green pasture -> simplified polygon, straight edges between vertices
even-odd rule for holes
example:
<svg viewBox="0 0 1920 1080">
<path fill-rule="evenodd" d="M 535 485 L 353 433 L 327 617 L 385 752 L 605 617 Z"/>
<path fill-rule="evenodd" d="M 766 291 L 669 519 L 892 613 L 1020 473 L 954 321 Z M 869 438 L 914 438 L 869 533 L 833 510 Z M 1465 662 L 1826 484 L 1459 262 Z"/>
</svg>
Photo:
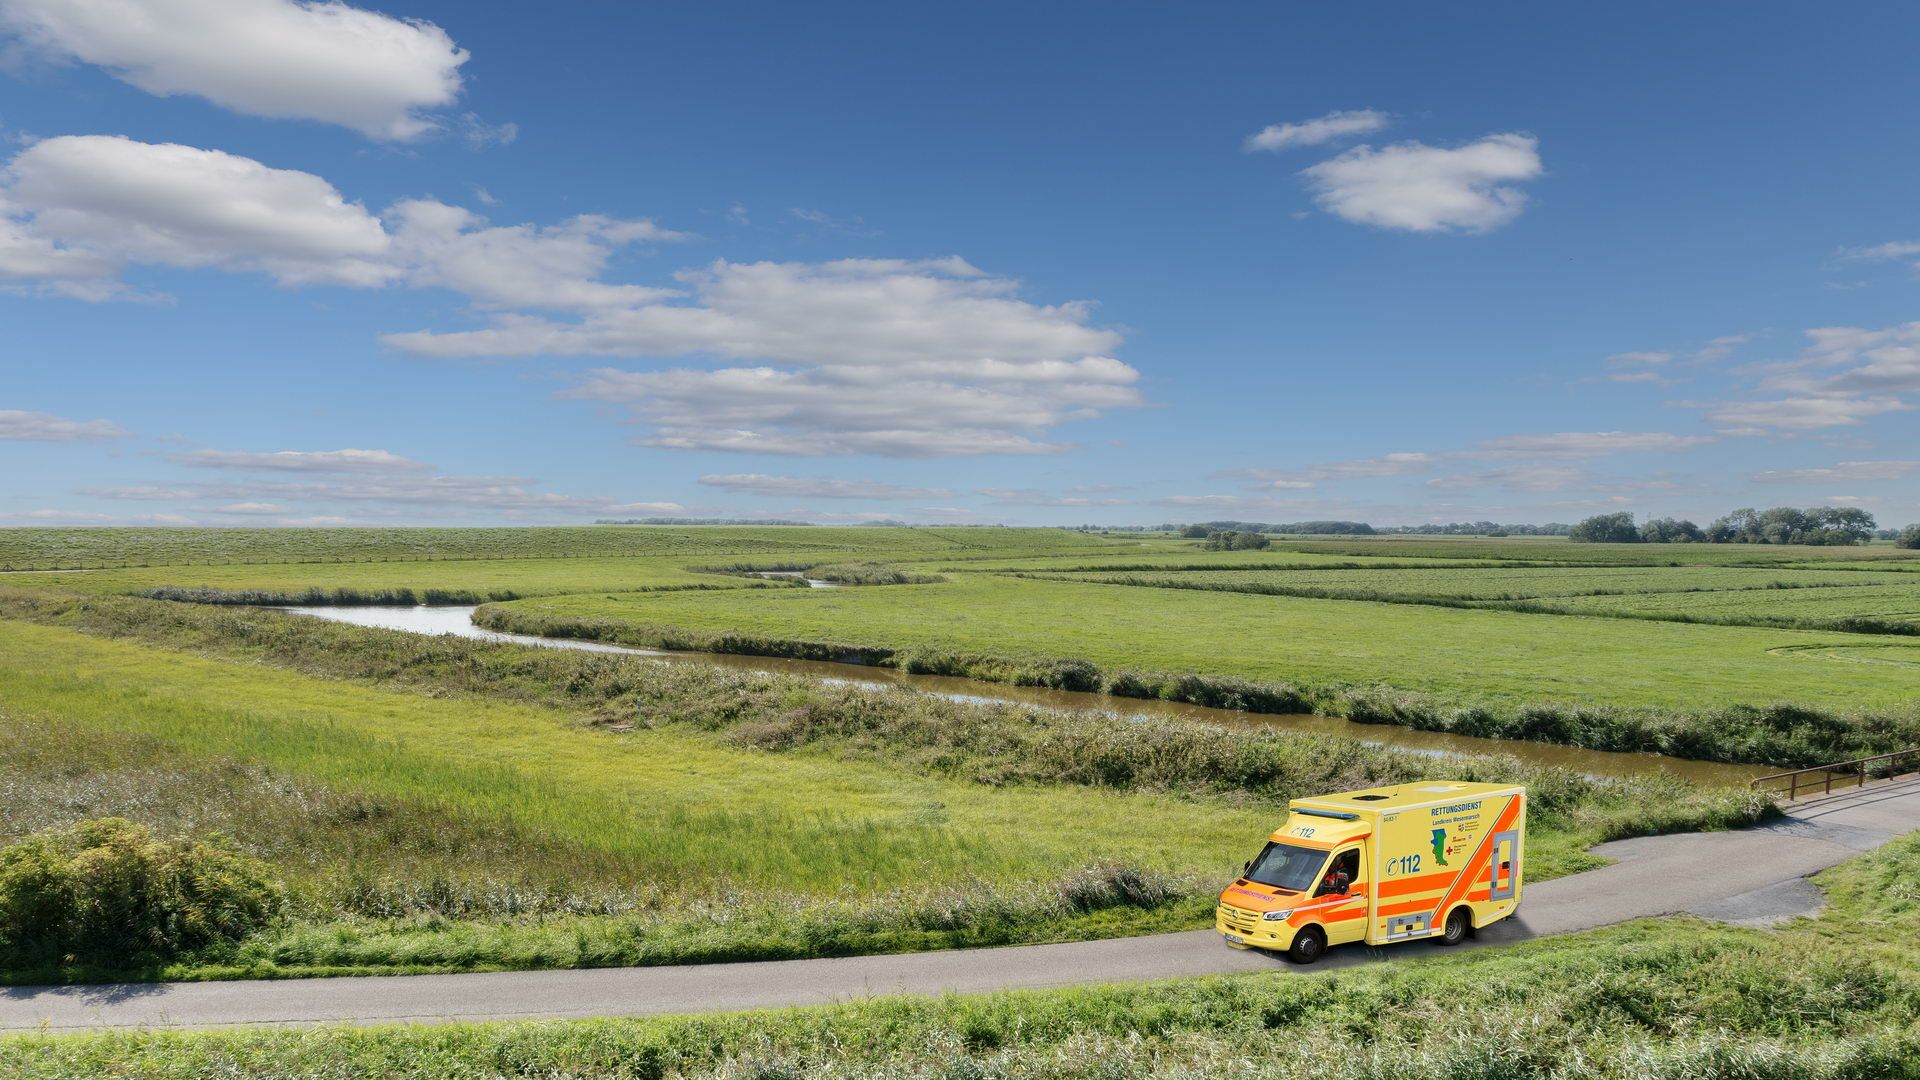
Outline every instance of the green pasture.
<svg viewBox="0 0 1920 1080">
<path fill-rule="evenodd" d="M 1135 547 L 1141 542 L 1052 529 L 830 527 L 826 526 L 585 526 L 577 527 L 276 529 L 142 528 L 0 528 L 0 570 L 292 562 L 354 562 L 683 555 L 701 559 L 732 555 L 773 557 L 799 552 L 903 557 L 909 555 L 963 559 L 1029 552 L 1045 553 Z"/>
<path fill-rule="evenodd" d="M 291 598 L 308 591 L 374 594 L 404 590 L 423 596 L 431 592 L 467 594 L 482 599 L 587 591 L 618 591 L 652 589 L 765 587 L 779 583 L 736 575 L 699 571 L 700 559 L 685 555 L 661 556 L 389 561 L 353 563 L 275 563 L 203 565 L 174 565 L 67 572 L 25 572 L 0 576 L 0 583 L 24 587 L 48 587 L 91 593 L 138 593 L 155 589 L 203 589 L 221 592 L 283 594 Z"/>
<path fill-rule="evenodd" d="M 1711 592 L 1641 595 L 1569 597 L 1556 600 L 1555 606 L 1577 614 L 1627 614 L 1650 617 L 1689 618 L 1722 621 L 1790 621 L 1868 619 L 1920 628 L 1920 580 L 1888 584 L 1885 577 L 1861 574 L 1872 583 L 1860 587 L 1834 586 L 1759 592 Z"/>
<path fill-rule="evenodd" d="M 1844 589 L 1868 586 L 1920 588 L 1920 581 L 1908 575 L 1815 570 L 1712 566 L 1580 567 L 1514 567 L 1482 565 L 1471 568 L 1438 568 L 1251 570 L 1206 570 L 1055 573 L 1046 576 L 1089 582 L 1369 600 L 1491 600 L 1684 593 L 1706 594 L 1819 587 L 1812 590 L 1845 596 Z M 1748 598 L 1754 604 L 1771 603 L 1767 598 Z"/>
<path fill-rule="evenodd" d="M 1042 878 L 1085 863 L 1091 851 L 1175 870 L 1225 871 L 1271 823 L 1272 811 L 1207 807 L 1155 796 L 1024 788 L 1001 790 L 910 776 L 880 766 L 723 749 L 681 731 L 594 731 L 551 709 L 487 699 L 439 700 L 89 637 L 65 630 L 0 620 L 0 705 L 8 716 L 34 718 L 105 736 L 143 738 L 192 757 L 265 767 L 281 775 L 379 798 L 413 800 L 534 838 L 536 849 L 578 853 L 581 869 L 608 868 L 626 881 L 670 882 L 689 895 L 717 895 L 739 888 L 826 897 L 842 890 Z M 1115 830 L 1115 821 L 1154 821 L 1153 828 Z"/>
<path fill-rule="evenodd" d="M 1892 665 L 1856 668 L 1810 664 L 1781 655 L 1781 650 L 1848 637 L 1772 630 L 1033 580 L 966 574 L 943 584 L 848 590 L 764 590 L 703 594 L 644 593 L 579 595 L 516 601 L 493 609 L 514 616 L 593 622 L 605 637 L 647 645 L 676 639 L 668 631 L 781 641 L 825 642 L 874 650 L 938 649 L 949 653 L 1081 659 L 1105 669 L 1197 673 L 1274 680 L 1388 685 L 1464 704 L 1522 705 L 1542 701 L 1689 709 L 1787 701 L 1828 708 L 1905 707 L 1920 693 L 1920 676 Z"/>
</svg>

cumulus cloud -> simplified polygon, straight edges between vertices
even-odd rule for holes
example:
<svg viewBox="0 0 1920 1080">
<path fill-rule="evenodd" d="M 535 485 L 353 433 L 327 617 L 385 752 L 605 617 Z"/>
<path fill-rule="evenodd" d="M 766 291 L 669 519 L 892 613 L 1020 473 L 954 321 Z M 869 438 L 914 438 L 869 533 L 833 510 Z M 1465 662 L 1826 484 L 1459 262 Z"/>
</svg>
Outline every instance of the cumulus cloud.
<svg viewBox="0 0 1920 1080">
<path fill-rule="evenodd" d="M 695 355 L 761 362 L 737 367 L 635 371 L 605 368 L 593 372 L 567 396 L 623 404 L 656 429 L 639 441 L 648 446 L 809 456 L 861 454 L 907 457 L 1047 453 L 1065 448 L 1036 436 L 1062 423 L 1141 403 L 1136 370 L 1104 353 L 1119 344 L 1118 332 L 1090 325 L 1087 304 L 1037 305 L 1017 298 L 1017 282 L 987 275 L 958 258 L 926 261 L 850 260 L 819 264 L 721 262 L 678 276 L 692 291 L 691 302 L 653 303 L 585 313 L 577 322 L 562 322 L 519 315 L 501 317 L 486 331 L 391 336 L 388 342 L 425 355 L 454 356 L 549 353 L 661 356 Z"/>
<path fill-rule="evenodd" d="M 314 120 L 348 127 L 378 140 L 412 140 L 438 126 L 427 112 L 453 104 L 462 90 L 459 68 L 469 57 L 442 29 L 428 22 L 396 18 L 335 2 L 304 0 L 0 0 L 0 28 L 52 58 L 98 65 L 130 85 L 159 96 L 191 95 L 247 115 Z"/>
<path fill-rule="evenodd" d="M 380 449 L 358 449 L 348 448 L 331 451 L 290 451 L 250 452 L 207 449 L 171 455 L 170 459 L 178 463 L 198 467 L 281 472 L 364 473 L 416 472 L 429 470 L 432 466 Z"/>
<path fill-rule="evenodd" d="M 1367 134 L 1384 128 L 1389 122 L 1388 114 L 1370 109 L 1334 111 L 1310 120 L 1271 125 L 1244 139 L 1244 149 L 1249 152 L 1262 151 L 1279 151 L 1299 146 L 1316 145 L 1347 136 Z"/>
<path fill-rule="evenodd" d="M 1454 149 L 1409 142 L 1378 148 L 1362 145 L 1302 171 L 1319 207 L 1345 220 L 1382 228 L 1419 232 L 1484 232 L 1509 222 L 1523 210 L 1527 196 L 1516 184 L 1539 177 L 1543 171 L 1534 136 L 1505 132 Z"/>
<path fill-rule="evenodd" d="M 78 421 L 40 412 L 17 410 L 0 410 L 0 440 L 13 441 L 65 442 L 101 440 L 121 437 L 127 433 L 118 425 L 105 419 Z"/>
<path fill-rule="evenodd" d="M 0 219 L 26 242 L 0 245 L 0 271 L 71 260 L 76 275 L 135 263 L 263 272 L 288 285 L 445 287 L 469 297 L 488 323 L 479 330 L 387 334 L 385 343 L 416 355 L 444 358 L 567 355 L 745 361 L 749 366 L 593 372 L 570 395 L 624 404 L 656 429 L 641 442 L 663 447 L 805 455 L 874 454 L 923 457 L 995 453 L 1053 453 L 1066 447 L 1042 437 L 1057 425 L 1142 403 L 1136 370 L 1111 356 L 1122 335 L 1093 323 L 1090 303 L 1038 304 L 1020 298 L 1018 281 L 985 273 L 962 259 L 849 259 L 818 263 L 714 263 L 675 274 L 669 286 L 603 281 L 610 258 L 621 246 L 685 238 L 648 220 L 582 215 L 553 226 L 494 226 L 468 210 L 426 199 L 402 200 L 377 217 L 318 177 L 215 151 L 140 143 L 118 136 L 75 136 L 41 142 L 19 153 L 0 178 Z"/>
<path fill-rule="evenodd" d="M 1769 470 L 1754 474 L 1752 480 L 1763 483 L 1812 483 L 1890 481 L 1902 479 L 1920 469 L 1920 461 L 1908 460 L 1882 460 L 1878 461 L 1843 461 L 1832 466 L 1782 470 Z"/>
<path fill-rule="evenodd" d="M 10 228 L 56 255 L 52 271 L 62 276 L 97 275 L 127 262 L 265 272 L 286 284 L 379 285 L 395 275 L 388 256 L 391 241 L 377 218 L 311 173 L 270 168 L 249 158 L 174 144 L 148 144 L 117 136 L 66 136 L 40 141 L 19 152 L 0 176 L 0 208 L 13 218 Z M 0 266 L 17 262 L 4 252 L 20 249 L 0 236 Z"/>
<path fill-rule="evenodd" d="M 285 285 L 327 284 L 369 288 L 398 283 L 458 290 L 482 307 L 585 311 L 643 304 L 680 295 L 682 290 L 603 282 L 599 279 L 614 251 L 635 243 L 680 241 L 685 235 L 646 220 L 582 214 L 552 226 L 495 226 L 469 210 L 426 199 L 401 200 L 378 217 L 313 173 L 273 168 L 246 157 L 174 144 L 148 144 L 117 136 L 67 136 L 39 142 L 20 152 L 0 175 L 0 278 L 55 280 L 68 295 L 100 300 L 125 295 L 112 280 L 128 263 L 266 273 Z"/>
<path fill-rule="evenodd" d="M 684 240 L 686 234 L 660 227 L 650 220 L 579 215 L 551 228 L 526 225 L 495 227 L 470 211 L 431 200 L 415 199 L 396 203 L 384 216 L 392 223 L 396 260 L 406 267 L 411 284 L 448 288 L 465 294 L 483 306 L 583 310 L 644 304 L 678 295 L 678 290 L 602 282 L 598 279 L 615 249 L 635 243 Z"/>
<path fill-rule="evenodd" d="M 904 486 L 875 481 L 748 474 L 706 474 L 697 479 L 701 485 L 719 488 L 733 494 L 745 494 L 773 497 L 812 497 L 884 500 L 949 496 L 953 493 L 948 489 Z"/>
</svg>

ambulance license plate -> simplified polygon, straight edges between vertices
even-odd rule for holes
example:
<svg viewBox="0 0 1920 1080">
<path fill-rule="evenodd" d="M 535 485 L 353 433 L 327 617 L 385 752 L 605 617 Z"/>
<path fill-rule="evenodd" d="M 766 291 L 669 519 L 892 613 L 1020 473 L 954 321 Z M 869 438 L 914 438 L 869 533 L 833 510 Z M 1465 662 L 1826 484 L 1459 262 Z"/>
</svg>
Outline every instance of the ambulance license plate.
<svg viewBox="0 0 1920 1080">
<path fill-rule="evenodd" d="M 1245 939 L 1238 935 L 1230 933 L 1223 933 L 1223 938 L 1229 942 L 1239 944 L 1245 944 Z"/>
</svg>

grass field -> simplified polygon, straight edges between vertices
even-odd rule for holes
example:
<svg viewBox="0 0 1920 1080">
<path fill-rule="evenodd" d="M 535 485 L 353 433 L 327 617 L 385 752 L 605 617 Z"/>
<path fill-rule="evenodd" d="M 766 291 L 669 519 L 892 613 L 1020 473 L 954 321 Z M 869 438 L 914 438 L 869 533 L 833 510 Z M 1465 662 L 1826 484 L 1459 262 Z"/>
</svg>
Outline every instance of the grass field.
<svg viewBox="0 0 1920 1080">
<path fill-rule="evenodd" d="M 1556 599 L 1554 606 L 1575 614 L 1616 614 L 1709 622 L 1786 625 L 1817 623 L 1882 624 L 1881 632 L 1920 633 L 1920 582 L 1883 584 L 1881 576 L 1859 574 L 1873 583 L 1863 586 L 1826 586 L 1760 594 L 1716 591 L 1665 595 L 1594 596 Z"/>
<path fill-rule="evenodd" d="M 1084 659 L 1107 671 L 1191 672 L 1265 680 L 1357 684 L 1386 683 L 1452 704 L 1520 706 L 1545 700 L 1686 710 L 1787 700 L 1827 708 L 1898 708 L 1920 693 L 1913 671 L 1856 669 L 1799 662 L 1777 651 L 1825 639 L 1796 632 L 1556 616 L 966 575 L 942 584 L 879 590 L 774 590 L 755 593 L 582 595 L 520 601 L 486 608 L 502 616 L 490 625 L 550 632 L 578 623 L 578 632 L 643 644 L 679 644 L 727 636 L 745 652 L 753 639 L 827 642 L 866 650 Z"/>
<path fill-rule="evenodd" d="M 184 1080 L 202 1077 L 565 1077 L 592 1080 L 831 1078 L 1235 1078 L 1313 1077 L 1331 1080 L 1546 1080 L 1575 1076 L 1622 1080 L 1908 1080 L 1920 1074 L 1920 893 L 1920 835 L 1821 874 L 1831 905 L 1822 915 L 1771 931 L 1743 930 L 1685 919 L 1634 924 L 1492 950 L 1328 972 L 1182 980 L 1142 985 L 940 998 L 891 998 L 823 1008 L 716 1016 L 464 1025 L 18 1036 L 0 1040 L 0 1071 L 23 1080 Z"/>
<path fill-rule="evenodd" d="M 1920 577 L 1896 573 L 1864 573 L 1824 570 L 1702 566 L 1676 567 L 1534 567 L 1485 566 L 1469 568 L 1440 568 L 1245 570 L 1233 569 L 1157 572 L 1087 572 L 1051 575 L 1060 579 L 1160 587 L 1367 600 L 1505 600 L 1616 595 L 1631 596 L 1682 593 L 1721 593 L 1817 587 L 1832 591 L 1875 585 L 1920 592 Z M 1765 598 L 1749 598 L 1755 603 L 1771 602 Z"/>
<path fill-rule="evenodd" d="M 26 572 L 1 576 L 0 583 L 24 587 L 51 587 L 91 593 L 145 593 L 156 590 L 234 601 L 243 598 L 282 604 L 339 602 L 344 598 L 365 597 L 376 603 L 403 592 L 428 603 L 464 603 L 571 592 L 687 588 L 706 589 L 780 586 L 787 583 L 699 570 L 687 555 L 657 556 L 396 561 L 365 563 L 243 564 L 204 566 L 161 566 L 69 572 Z"/>
<path fill-rule="evenodd" d="M 1142 540 L 1100 537 L 1054 529 L 939 528 L 887 528 L 799 526 L 691 527 L 672 526 L 598 526 L 586 527 L 325 529 L 0 528 L 0 570 L 282 563 L 605 557 L 668 555 L 702 558 L 730 555 L 776 556 L 800 552 L 850 553 L 963 559 L 1016 553 L 1141 548 Z"/>
<path fill-rule="evenodd" d="M 1435 774 L 1525 782 L 1536 792 L 1535 877 L 1590 866 L 1589 843 L 1630 833 L 1734 825 L 1766 810 L 1744 795 L 1649 778 L 1605 783 L 1499 756 L 1442 760 L 1334 739 L 1173 719 L 1132 722 L 631 658 L 437 639 L 323 623 L 236 603 L 524 597 L 481 609 L 502 628 L 726 651 L 876 659 L 916 670 L 1153 696 L 1266 712 L 1315 711 L 1476 735 L 1797 766 L 1920 741 L 1920 644 L 1889 634 L 1825 634 L 1644 620 L 1664 605 L 1826 603 L 1889 614 L 1908 581 L 1898 560 L 1767 551 L 1797 564 L 1740 565 L 1724 551 L 1485 541 L 1286 542 L 1272 550 L 1214 554 L 1170 537 L 1098 537 L 1053 530 L 608 527 L 564 530 L 92 530 L 62 549 L 59 530 L 0 532 L 7 557 L 173 563 L 0 578 L 0 841 L 113 814 L 183 837 L 225 834 L 288 881 L 291 914 L 242 942 L 131 972 L 196 977 L 358 970 L 403 971 L 769 958 L 1090 937 L 1204 924 L 1210 892 L 1269 827 L 1287 797 Z M 811 591 L 740 575 L 741 569 L 839 566 L 852 587 Z M 1648 604 L 1626 619 L 1474 609 L 1472 604 Z M 98 978 L 103 968 L 15 968 L 3 978 Z M 1121 586 L 1084 577 L 1191 583 L 1201 588 Z M 1244 588 L 1320 590 L 1312 595 L 1264 595 Z"/>
<path fill-rule="evenodd" d="M 127 815 L 168 834 L 225 834 L 287 875 L 300 917 L 239 946 L 141 973 L 188 977 L 354 970 L 435 970 L 780 957 L 1092 936 L 1203 924 L 1217 883 L 1272 826 L 1287 796 L 1433 774 L 1521 781 L 1535 791 L 1534 877 L 1591 866 L 1582 849 L 1595 841 L 1643 831 L 1723 826 L 1749 820 L 1761 809 L 1741 793 L 1703 791 L 1669 779 L 1602 783 L 1497 757 L 1443 761 L 1339 740 L 1169 722 L 1116 726 L 1104 716 L 1051 714 L 610 656 L 424 638 L 263 612 L 7 591 L 0 645 L 0 840 L 96 816 Z M 102 973 L 14 971 L 13 980 Z"/>
</svg>

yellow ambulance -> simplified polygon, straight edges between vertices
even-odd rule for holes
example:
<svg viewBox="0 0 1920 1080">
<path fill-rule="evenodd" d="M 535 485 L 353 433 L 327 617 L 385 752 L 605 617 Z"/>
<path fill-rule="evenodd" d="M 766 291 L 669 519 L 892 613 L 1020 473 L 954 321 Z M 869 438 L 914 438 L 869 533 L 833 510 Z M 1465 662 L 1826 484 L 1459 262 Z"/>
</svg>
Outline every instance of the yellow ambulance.
<svg viewBox="0 0 1920 1080">
<path fill-rule="evenodd" d="M 1329 946 L 1358 941 L 1374 945 L 1428 937 L 1456 945 L 1476 929 L 1511 915 L 1520 901 L 1527 798 L 1524 787 L 1428 780 L 1291 801 L 1285 823 L 1221 896 L 1215 928 L 1230 946 L 1284 952 L 1298 963 L 1313 963 Z"/>
</svg>

